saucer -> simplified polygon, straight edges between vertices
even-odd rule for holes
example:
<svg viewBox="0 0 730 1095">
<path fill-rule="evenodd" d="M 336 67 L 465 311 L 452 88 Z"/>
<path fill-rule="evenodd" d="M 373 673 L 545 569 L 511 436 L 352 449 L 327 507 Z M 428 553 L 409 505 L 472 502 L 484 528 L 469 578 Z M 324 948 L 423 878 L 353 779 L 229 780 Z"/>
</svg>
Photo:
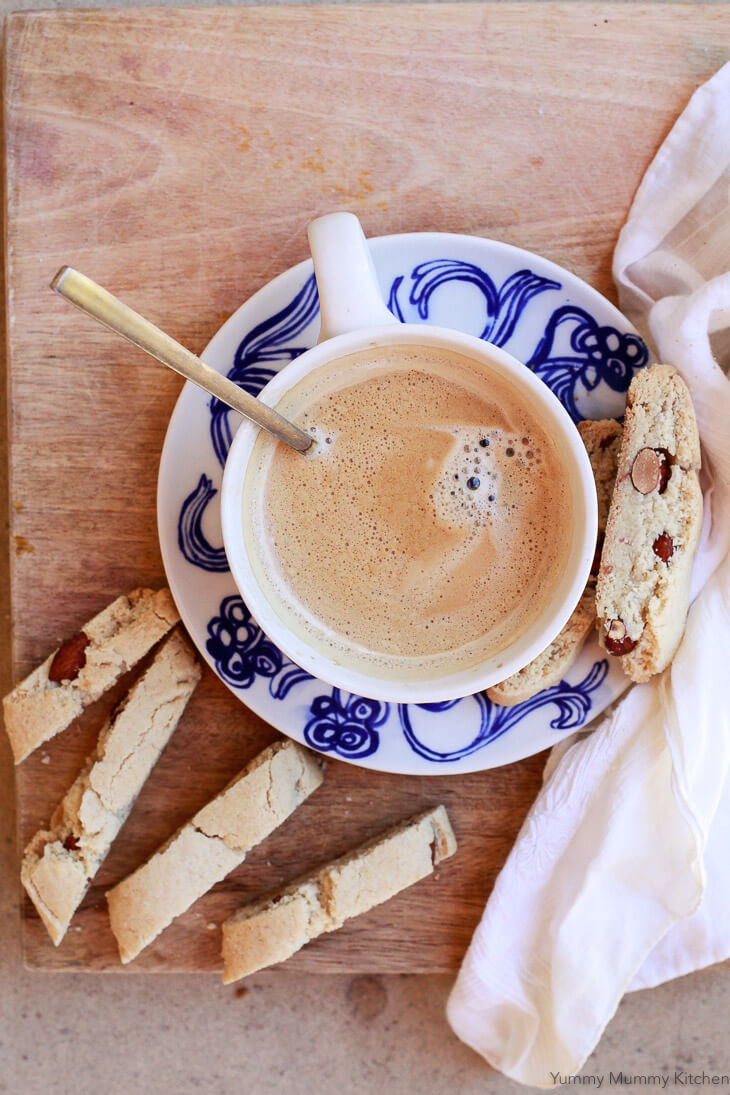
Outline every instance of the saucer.
<svg viewBox="0 0 730 1095">
<path fill-rule="evenodd" d="M 431 775 L 482 770 L 519 760 L 549 747 L 596 716 L 628 686 L 623 670 L 590 638 L 564 680 L 514 707 L 499 707 L 481 693 L 457 700 L 422 705 L 389 703 L 352 695 L 314 678 L 286 658 L 257 625 L 237 591 L 228 568 L 220 525 L 219 492 L 226 455 L 239 420 L 236 414 L 188 382 L 180 394 L 168 428 L 160 462 L 157 505 L 160 546 L 169 585 L 187 630 L 208 665 L 242 702 L 278 730 L 317 751 L 351 763 L 391 773 Z M 403 321 L 452 327 L 499 345 L 535 372 L 558 397 L 574 419 L 621 417 L 633 372 L 648 363 L 647 348 L 621 313 L 585 282 L 545 259 L 506 244 L 481 238 L 439 233 L 412 233 L 368 240 L 383 294 L 392 312 Z M 319 330 L 318 298 L 310 259 L 270 281 L 228 319 L 201 354 L 205 362 L 255 395 L 282 366 L 316 343 Z"/>
</svg>

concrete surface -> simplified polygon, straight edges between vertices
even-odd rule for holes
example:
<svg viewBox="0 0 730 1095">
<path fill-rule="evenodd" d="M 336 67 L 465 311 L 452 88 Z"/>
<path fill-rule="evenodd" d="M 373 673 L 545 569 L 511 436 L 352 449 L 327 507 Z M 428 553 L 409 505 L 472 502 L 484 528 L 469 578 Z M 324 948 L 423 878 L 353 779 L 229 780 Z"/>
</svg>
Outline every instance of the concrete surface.
<svg viewBox="0 0 730 1095">
<path fill-rule="evenodd" d="M 522 1089 L 491 1069 L 452 1035 L 443 1011 L 452 978 L 440 976 L 354 977 L 272 974 L 251 978 L 247 996 L 209 976 L 169 975 L 163 977 L 29 973 L 23 969 L 19 944 L 17 852 L 15 845 L 12 765 L 5 736 L 0 734 L 0 1092 L 17 1095 L 184 1095 L 238 1092 L 248 1095 L 412 1095 L 505 1093 Z M 667 1090 L 696 1085 L 730 1087 L 730 966 L 726 964 L 626 998 L 581 1075 L 587 1085 L 607 1091 L 636 1086 L 651 1090 L 661 1089 L 650 1077 L 667 1077 Z M 10 618 L 5 548 L 0 573 L 0 621 L 5 635 L 0 681 L 2 695 L 11 687 L 8 657 Z M 31 0 L 0 0 L 0 12 L 39 7 L 108 7 L 104 0 L 39 5 Z M 7 539 L 5 436 L 1 438 L 0 516 Z"/>
</svg>

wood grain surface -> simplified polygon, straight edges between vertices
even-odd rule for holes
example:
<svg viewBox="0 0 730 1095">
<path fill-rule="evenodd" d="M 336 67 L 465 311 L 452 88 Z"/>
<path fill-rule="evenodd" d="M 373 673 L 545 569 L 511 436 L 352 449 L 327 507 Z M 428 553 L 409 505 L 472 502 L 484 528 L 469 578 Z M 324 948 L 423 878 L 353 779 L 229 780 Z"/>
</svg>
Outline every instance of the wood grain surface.
<svg viewBox="0 0 730 1095">
<path fill-rule="evenodd" d="M 571 269 L 609 296 L 612 247 L 644 169 L 692 91 L 730 57 L 727 5 L 542 3 L 47 12 L 10 16 L 7 28 L 6 122 L 14 643 L 15 679 L 25 676 L 53 647 L 121 591 L 164 581 L 156 534 L 155 485 L 160 451 L 180 380 L 76 313 L 47 290 L 52 275 L 64 261 L 79 267 L 198 352 L 232 311 L 265 282 L 306 256 L 305 226 L 312 217 L 342 207 L 358 213 L 368 235 L 430 229 L 471 233 L 527 247 Z M 544 755 L 509 767 L 466 777 L 408 778 L 375 774 L 330 761 L 324 787 L 244 864 L 177 922 L 127 970 L 218 970 L 221 920 L 242 902 L 342 852 L 414 811 L 445 802 L 461 847 L 434 877 L 300 952 L 287 968 L 327 971 L 437 971 L 455 968 L 539 784 Z M 25 958 L 29 967 L 121 970 L 106 916 L 104 890 L 134 868 L 276 734 L 207 673 L 60 948 L 54 949 L 28 900 L 24 906 Z M 46 821 L 80 766 L 114 697 L 110 696 L 17 770 L 21 846 Z"/>
</svg>

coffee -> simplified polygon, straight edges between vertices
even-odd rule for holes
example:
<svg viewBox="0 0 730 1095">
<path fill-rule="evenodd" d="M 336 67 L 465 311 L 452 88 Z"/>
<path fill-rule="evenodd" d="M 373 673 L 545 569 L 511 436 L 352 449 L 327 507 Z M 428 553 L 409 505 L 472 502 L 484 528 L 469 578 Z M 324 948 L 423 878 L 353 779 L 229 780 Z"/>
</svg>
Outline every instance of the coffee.
<svg viewBox="0 0 730 1095">
<path fill-rule="evenodd" d="M 258 437 L 244 483 L 244 533 L 251 566 L 268 599 L 287 626 L 332 659 L 362 672 L 415 680 L 475 665 L 510 645 L 542 614 L 565 564 L 573 528 L 568 475 L 560 453 L 516 386 L 484 364 L 459 354 L 428 347 L 392 346 L 350 355 L 310 373 L 279 402 L 278 409 L 314 436 L 315 443 L 304 457 L 262 433 Z"/>
</svg>

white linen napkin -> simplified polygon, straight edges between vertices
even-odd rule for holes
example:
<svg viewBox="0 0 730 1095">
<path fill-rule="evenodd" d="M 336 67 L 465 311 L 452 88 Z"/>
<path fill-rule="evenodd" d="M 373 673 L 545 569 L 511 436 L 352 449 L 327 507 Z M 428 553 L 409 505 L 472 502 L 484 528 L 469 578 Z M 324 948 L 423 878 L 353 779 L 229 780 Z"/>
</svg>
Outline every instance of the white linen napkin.
<svg viewBox="0 0 730 1095">
<path fill-rule="evenodd" d="M 694 94 L 643 178 L 616 248 L 613 268 L 622 309 L 656 351 L 656 359 L 676 366 L 688 384 L 694 401 L 703 448 L 704 528 L 693 574 L 693 601 L 684 638 L 671 666 L 658 678 L 633 688 L 593 732 L 555 747 L 547 763 L 544 783 L 491 894 L 448 1001 L 447 1015 L 454 1032 L 496 1068 L 522 1083 L 547 1088 L 582 1068 L 626 990 L 649 987 L 730 956 L 730 611 L 730 383 L 713 356 L 730 358 L 730 63 Z"/>
</svg>

